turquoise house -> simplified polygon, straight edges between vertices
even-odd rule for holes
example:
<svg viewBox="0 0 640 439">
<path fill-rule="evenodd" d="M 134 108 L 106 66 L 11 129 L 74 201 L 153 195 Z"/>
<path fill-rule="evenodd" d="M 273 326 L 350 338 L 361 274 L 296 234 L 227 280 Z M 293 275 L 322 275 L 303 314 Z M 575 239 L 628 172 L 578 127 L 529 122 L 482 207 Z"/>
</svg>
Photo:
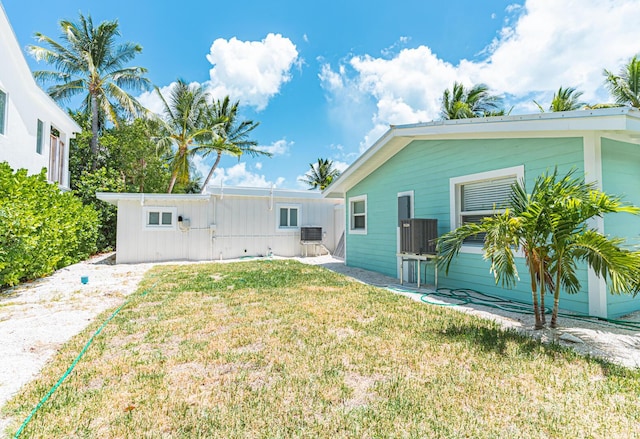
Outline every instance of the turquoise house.
<svg viewBox="0 0 640 439">
<path fill-rule="evenodd" d="M 537 176 L 557 166 L 561 174 L 574 168 L 583 173 L 587 181 L 595 181 L 605 192 L 623 196 L 626 202 L 640 206 L 640 110 L 622 107 L 605 109 L 443 121 L 397 126 L 393 126 L 324 191 L 325 197 L 344 197 L 346 217 L 345 238 L 345 264 L 399 277 L 401 268 L 397 254 L 400 248 L 400 217 L 438 219 L 438 236 L 455 228 L 464 220 L 491 214 L 494 205 L 504 199 L 512 182 L 523 178 L 529 188 Z M 528 276 L 522 257 L 520 272 L 522 276 L 515 289 L 507 290 L 496 284 L 489 270 L 489 263 L 482 258 L 481 243 L 466 244 L 447 275 L 439 272 L 439 287 L 468 288 L 522 301 L 531 301 Z M 610 295 L 605 282 L 584 266 L 579 273 L 583 291 L 574 295 L 563 294 L 560 304 L 563 309 L 586 315 L 612 318 L 640 310 L 640 296 Z M 640 217 L 627 214 L 617 214 L 598 219 L 593 225 L 606 234 L 626 238 L 628 246 L 640 245 Z"/>
</svg>

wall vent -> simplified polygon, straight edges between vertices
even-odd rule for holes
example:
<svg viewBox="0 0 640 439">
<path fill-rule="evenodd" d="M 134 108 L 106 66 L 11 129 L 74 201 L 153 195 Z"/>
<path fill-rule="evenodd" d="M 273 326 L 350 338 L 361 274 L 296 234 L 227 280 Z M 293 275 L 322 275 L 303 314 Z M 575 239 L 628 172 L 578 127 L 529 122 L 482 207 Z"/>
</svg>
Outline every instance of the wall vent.
<svg viewBox="0 0 640 439">
<path fill-rule="evenodd" d="M 436 254 L 436 241 L 438 237 L 437 232 L 437 219 L 410 218 L 401 220 L 401 253 L 414 254 Z"/>
</svg>

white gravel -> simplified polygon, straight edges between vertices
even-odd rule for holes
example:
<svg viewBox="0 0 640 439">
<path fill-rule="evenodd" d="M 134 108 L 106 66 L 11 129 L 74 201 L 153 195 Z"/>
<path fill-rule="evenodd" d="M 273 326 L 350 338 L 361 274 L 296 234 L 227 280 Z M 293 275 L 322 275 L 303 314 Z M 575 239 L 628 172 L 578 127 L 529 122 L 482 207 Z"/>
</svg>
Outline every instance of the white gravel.
<svg viewBox="0 0 640 439">
<path fill-rule="evenodd" d="M 36 377 L 42 368 L 65 342 L 88 326 L 102 311 L 120 305 L 128 295 L 134 292 L 146 271 L 156 264 L 110 265 L 111 256 L 96 258 L 67 267 L 46 278 L 23 284 L 0 294 L 0 408 L 24 385 Z M 554 341 L 571 347 L 582 353 L 605 358 L 628 367 L 640 368 L 640 331 L 634 331 L 608 325 L 561 318 L 559 329 L 534 331 L 532 317 L 475 306 L 453 308 L 495 320 L 503 325 L 546 341 Z M 380 286 L 397 285 L 398 280 L 377 273 L 345 266 L 342 262 L 329 256 L 322 256 L 313 258 L 295 258 L 302 262 L 319 265 L 367 283 Z M 9 420 L 0 418 L 0 436 L 4 430 Z M 407 293 L 408 297 L 419 301 L 420 294 Z M 629 320 L 640 321 L 640 313 L 635 313 Z M 82 284 L 81 279 L 84 275 L 88 277 L 88 283 Z"/>
</svg>

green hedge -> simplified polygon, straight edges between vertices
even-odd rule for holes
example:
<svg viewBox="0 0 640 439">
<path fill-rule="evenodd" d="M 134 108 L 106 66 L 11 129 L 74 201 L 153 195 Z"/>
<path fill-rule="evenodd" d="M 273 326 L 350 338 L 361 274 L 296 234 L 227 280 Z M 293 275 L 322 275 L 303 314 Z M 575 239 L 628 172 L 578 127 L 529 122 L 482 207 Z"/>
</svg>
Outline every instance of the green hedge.
<svg viewBox="0 0 640 439">
<path fill-rule="evenodd" d="M 0 163 L 0 287 L 15 285 L 21 281 L 40 277 L 49 274 L 57 269 L 85 259 L 96 251 L 96 243 L 98 232 L 98 218 L 94 209 L 83 205 L 81 201 L 71 193 L 62 193 L 55 184 L 47 183 L 44 171 L 37 175 L 28 175 L 24 169 L 14 172 L 7 163 Z"/>
</svg>

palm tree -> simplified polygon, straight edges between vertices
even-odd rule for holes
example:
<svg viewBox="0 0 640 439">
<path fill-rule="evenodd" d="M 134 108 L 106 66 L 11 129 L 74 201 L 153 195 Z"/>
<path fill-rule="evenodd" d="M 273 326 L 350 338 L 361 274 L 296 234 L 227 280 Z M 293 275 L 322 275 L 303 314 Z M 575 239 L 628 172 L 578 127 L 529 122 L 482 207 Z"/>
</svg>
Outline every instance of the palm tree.
<svg viewBox="0 0 640 439">
<path fill-rule="evenodd" d="M 621 240 L 607 237 L 586 226 L 586 220 L 605 213 L 618 212 L 640 213 L 637 207 L 623 205 L 618 197 L 611 197 L 597 190 L 594 183 L 587 183 L 572 176 L 573 171 L 558 180 L 557 170 L 550 174 L 541 175 L 536 181 L 531 195 L 527 193 L 523 182 L 514 184 L 507 209 L 502 214 L 485 218 L 478 224 L 466 224 L 442 236 L 439 240 L 440 264 L 444 266 L 447 272 L 453 259 L 458 253 L 465 239 L 480 233 L 485 233 L 483 252 L 485 259 L 491 260 L 491 270 L 497 282 L 501 281 L 503 286 L 512 287 L 518 279 L 514 251 L 522 249 L 529 270 L 534 311 L 537 329 L 544 327 L 544 296 L 546 287 L 555 294 L 551 326 L 556 327 L 560 291 L 562 287 L 569 293 L 577 293 L 581 287 L 576 275 L 577 261 L 584 261 L 605 279 L 611 278 L 611 292 L 637 292 L 640 287 L 637 280 L 640 275 L 640 253 L 628 251 L 621 247 Z"/>
<path fill-rule="evenodd" d="M 548 110 L 554 112 L 570 111 L 577 110 L 586 106 L 586 103 L 578 101 L 583 94 L 583 92 L 579 91 L 572 87 L 567 88 L 559 87 L 558 91 L 554 95 Z M 545 111 L 540 104 L 539 104 L 534 100 L 533 102 L 537 105 L 541 112 Z"/>
<path fill-rule="evenodd" d="M 605 83 L 610 93 L 615 100 L 617 104 L 629 105 L 636 108 L 640 108 L 640 60 L 636 55 L 623 67 L 618 76 L 605 69 L 603 72 L 606 78 Z"/>
<path fill-rule="evenodd" d="M 171 178 L 167 193 L 172 192 L 176 182 L 183 184 L 189 183 L 191 160 L 198 147 L 211 144 L 211 130 L 204 123 L 207 105 L 206 100 L 208 96 L 203 86 L 194 84 L 190 85 L 180 78 L 171 90 L 168 103 L 157 87 L 156 90 L 163 104 L 164 119 L 162 119 L 163 127 L 161 135 L 157 142 L 159 148 L 166 149 L 172 148 L 173 153 L 170 159 Z"/>
<path fill-rule="evenodd" d="M 504 110 L 501 109 L 502 100 L 500 97 L 490 94 L 488 87 L 484 84 L 478 84 L 466 89 L 462 83 L 454 82 L 452 89 L 446 89 L 443 94 L 442 109 L 441 108 L 442 117 L 446 120 L 479 117 L 483 117 L 504 114 Z"/>
<path fill-rule="evenodd" d="M 133 43 L 116 44 L 116 38 L 120 35 L 117 21 L 105 21 L 95 28 L 90 16 L 79 15 L 79 21 L 75 23 L 65 20 L 60 21 L 62 44 L 40 33 L 35 34 L 38 41 L 47 47 L 33 45 L 29 46 L 29 51 L 38 61 L 43 60 L 53 65 L 56 70 L 34 72 L 35 78 L 41 82 L 58 82 L 47 90 L 52 98 L 61 102 L 79 94 L 87 93 L 83 100 L 82 111 L 90 115 L 92 136 L 91 148 L 94 158 L 98 153 L 98 135 L 101 128 L 99 121 L 105 117 L 116 125 L 119 113 L 123 112 L 128 115 L 138 115 L 146 111 L 137 100 L 124 90 L 125 88 L 141 90 L 150 88 L 150 81 L 142 75 L 148 71 L 141 67 L 127 67 L 126 64 L 142 51 L 141 46 Z"/>
<path fill-rule="evenodd" d="M 318 158 L 316 163 L 309 163 L 310 169 L 300 181 L 304 182 L 310 186 L 309 191 L 318 188 L 323 191 L 332 181 L 340 175 L 340 171 L 333 167 L 333 160 Z"/>
<path fill-rule="evenodd" d="M 210 130 L 212 137 L 211 142 L 201 145 L 196 150 L 206 156 L 212 153 L 216 153 L 216 158 L 201 188 L 201 193 L 206 192 L 206 188 L 220 161 L 223 154 L 228 154 L 239 158 L 243 154 L 254 156 L 261 155 L 271 157 L 271 153 L 256 148 L 257 142 L 248 138 L 250 132 L 258 126 L 259 122 L 238 119 L 238 110 L 239 102 L 230 103 L 230 99 L 228 95 L 222 100 L 217 100 L 207 107 L 204 122 L 206 127 Z"/>
</svg>

